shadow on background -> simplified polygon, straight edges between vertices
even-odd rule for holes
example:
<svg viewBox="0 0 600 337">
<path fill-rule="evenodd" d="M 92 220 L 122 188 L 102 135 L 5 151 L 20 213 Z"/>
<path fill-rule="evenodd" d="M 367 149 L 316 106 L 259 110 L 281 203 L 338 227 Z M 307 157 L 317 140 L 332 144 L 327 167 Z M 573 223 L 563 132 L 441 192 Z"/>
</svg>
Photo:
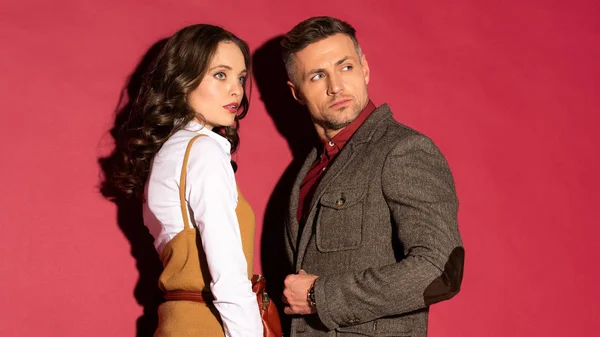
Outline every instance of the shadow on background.
<svg viewBox="0 0 600 337">
<path fill-rule="evenodd" d="M 98 162 L 102 170 L 104 179 L 101 183 L 100 190 L 103 196 L 117 205 L 117 224 L 131 245 L 131 254 L 135 260 L 139 276 L 133 295 L 137 303 L 143 307 L 143 313 L 136 321 L 136 337 L 152 337 L 155 331 L 158 323 L 157 309 L 163 300 L 162 292 L 158 289 L 158 279 L 162 270 L 162 265 L 153 243 L 154 239 L 144 225 L 142 217 L 142 202 L 133 198 L 126 198 L 110 184 L 117 158 L 114 151 L 107 157 L 99 158 Z M 141 86 L 144 74 L 165 44 L 166 38 L 155 43 L 146 53 L 129 78 L 121 93 L 115 113 L 115 121 L 110 133 L 114 140 L 117 135 L 118 131 L 129 117 L 133 99 L 135 98 Z"/>
<path fill-rule="evenodd" d="M 261 261 L 262 269 L 267 281 L 267 291 L 276 303 L 283 321 L 284 331 L 289 329 L 288 315 L 283 314 L 281 299 L 283 288 L 283 281 L 286 275 L 293 271 L 286 258 L 284 243 L 284 220 L 288 211 L 289 199 L 293 184 L 306 156 L 318 142 L 318 137 L 305 107 L 295 101 L 286 83 L 288 79 L 284 64 L 282 60 L 280 42 L 283 36 L 278 36 L 268 41 L 255 51 L 253 58 L 253 74 L 262 100 L 279 133 L 285 138 L 292 153 L 293 158 L 276 185 L 269 199 L 265 213 L 261 241 Z"/>
</svg>

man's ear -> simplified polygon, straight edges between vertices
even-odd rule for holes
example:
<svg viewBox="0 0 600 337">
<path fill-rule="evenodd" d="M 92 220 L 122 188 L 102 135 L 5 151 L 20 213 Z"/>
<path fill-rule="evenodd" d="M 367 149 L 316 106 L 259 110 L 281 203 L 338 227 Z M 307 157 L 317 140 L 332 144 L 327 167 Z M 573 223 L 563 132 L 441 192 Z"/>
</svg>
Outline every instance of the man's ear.
<svg viewBox="0 0 600 337">
<path fill-rule="evenodd" d="M 363 70 L 365 81 L 366 84 L 368 84 L 370 79 L 370 71 L 368 63 L 366 58 L 364 54 L 363 54 L 361 58 L 361 62 Z"/>
<path fill-rule="evenodd" d="M 300 104 L 305 105 L 306 103 L 301 93 L 295 86 L 291 81 L 287 81 L 287 85 L 288 85 L 295 100 L 299 102 Z"/>
</svg>

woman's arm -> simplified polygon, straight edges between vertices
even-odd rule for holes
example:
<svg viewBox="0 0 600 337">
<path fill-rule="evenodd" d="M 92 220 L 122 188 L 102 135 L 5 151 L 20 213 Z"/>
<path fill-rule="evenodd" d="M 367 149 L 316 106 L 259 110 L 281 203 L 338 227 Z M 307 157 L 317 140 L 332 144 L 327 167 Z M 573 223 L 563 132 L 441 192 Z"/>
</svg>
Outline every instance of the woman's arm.
<svg viewBox="0 0 600 337">
<path fill-rule="evenodd" d="M 215 140 L 203 136 L 192 147 L 187 168 L 186 195 L 199 231 L 211 276 L 210 288 L 215 299 L 214 304 L 221 316 L 226 336 L 263 336 L 263 330 L 255 294 L 253 293 L 247 272 L 247 263 L 243 252 L 238 220 L 235 210 L 237 205 L 237 193 L 235 180 L 229 157 Z"/>
</svg>

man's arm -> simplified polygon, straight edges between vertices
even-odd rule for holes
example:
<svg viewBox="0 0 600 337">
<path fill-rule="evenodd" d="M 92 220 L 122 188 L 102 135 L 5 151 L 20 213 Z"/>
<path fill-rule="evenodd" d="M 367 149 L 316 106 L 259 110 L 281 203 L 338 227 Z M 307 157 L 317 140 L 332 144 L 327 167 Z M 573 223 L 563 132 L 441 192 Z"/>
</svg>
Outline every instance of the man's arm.
<svg viewBox="0 0 600 337">
<path fill-rule="evenodd" d="M 404 259 L 391 265 L 354 272 L 319 277 L 314 283 L 317 315 L 329 329 L 371 321 L 378 318 L 411 312 L 452 297 L 459 292 L 463 274 L 464 254 L 457 224 L 457 211 L 458 205 L 452 175 L 444 158 L 432 141 L 421 135 L 414 135 L 400 142 L 388 155 L 382 171 L 383 193 L 390 211 L 399 241 L 402 243 Z"/>
</svg>

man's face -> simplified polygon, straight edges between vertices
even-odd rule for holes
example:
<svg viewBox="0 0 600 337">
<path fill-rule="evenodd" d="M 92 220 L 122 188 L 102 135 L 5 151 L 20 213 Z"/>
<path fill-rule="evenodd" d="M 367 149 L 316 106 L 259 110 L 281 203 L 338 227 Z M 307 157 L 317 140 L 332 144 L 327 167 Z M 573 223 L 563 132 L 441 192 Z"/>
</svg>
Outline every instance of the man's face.
<svg viewBox="0 0 600 337">
<path fill-rule="evenodd" d="M 327 136 L 332 136 L 356 119 L 368 102 L 367 85 L 369 81 L 369 67 L 364 56 L 359 56 L 351 38 L 343 34 L 337 34 L 311 44 L 294 55 L 295 69 L 294 83 L 288 82 L 294 96 L 301 104 L 305 104 L 309 110 L 313 121 L 317 127 L 317 131 L 323 131 Z"/>
</svg>

